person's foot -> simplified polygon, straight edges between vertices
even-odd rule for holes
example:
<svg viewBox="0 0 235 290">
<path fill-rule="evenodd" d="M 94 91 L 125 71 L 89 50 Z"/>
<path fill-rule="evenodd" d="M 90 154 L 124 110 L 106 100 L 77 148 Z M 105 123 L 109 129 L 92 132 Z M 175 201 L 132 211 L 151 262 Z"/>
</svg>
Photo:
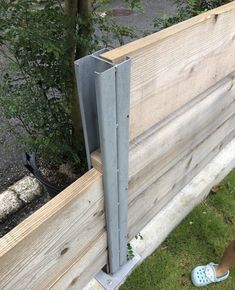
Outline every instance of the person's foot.
<svg viewBox="0 0 235 290">
<path fill-rule="evenodd" d="M 227 274 L 229 269 L 225 268 L 220 265 L 218 265 L 215 270 L 216 270 L 216 276 L 218 277 L 223 276 Z"/>
<path fill-rule="evenodd" d="M 220 276 L 217 276 L 216 269 L 218 266 L 219 265 L 212 263 L 207 264 L 209 265 L 199 266 L 197 267 L 192 271 L 191 276 L 192 283 L 197 287 L 201 287 L 206 286 L 210 284 L 220 282 L 228 278 L 229 274 L 229 271 L 227 271 L 224 275 Z M 219 268 L 218 274 L 219 272 L 220 274 L 220 270 L 223 270 Z"/>
</svg>

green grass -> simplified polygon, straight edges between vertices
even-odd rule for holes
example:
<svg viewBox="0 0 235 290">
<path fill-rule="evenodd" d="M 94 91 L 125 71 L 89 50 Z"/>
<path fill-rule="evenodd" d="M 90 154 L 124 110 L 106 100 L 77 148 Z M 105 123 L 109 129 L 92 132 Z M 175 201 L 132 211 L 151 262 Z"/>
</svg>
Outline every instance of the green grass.
<svg viewBox="0 0 235 290">
<path fill-rule="evenodd" d="M 186 290 L 197 289 L 191 284 L 190 275 L 191 271 L 195 266 L 212 262 L 219 262 L 225 248 L 229 242 L 235 238 L 235 169 L 230 174 L 221 184 L 220 190 L 215 193 L 211 193 L 207 199 L 190 213 L 178 227 L 174 230 L 160 247 L 137 268 L 127 280 L 125 284 L 121 286 L 120 290 Z M 235 267 L 231 271 L 230 278 L 221 283 L 211 285 L 201 289 L 216 289 L 235 290 Z"/>
</svg>

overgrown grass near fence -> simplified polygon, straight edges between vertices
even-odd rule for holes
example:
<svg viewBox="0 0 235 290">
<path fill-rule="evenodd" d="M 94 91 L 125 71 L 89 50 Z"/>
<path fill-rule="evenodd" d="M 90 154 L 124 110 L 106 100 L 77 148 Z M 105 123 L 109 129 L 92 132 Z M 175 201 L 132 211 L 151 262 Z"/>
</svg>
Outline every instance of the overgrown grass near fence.
<svg viewBox="0 0 235 290">
<path fill-rule="evenodd" d="M 226 246 L 231 240 L 235 239 L 235 170 L 233 170 L 227 178 L 222 182 L 218 191 L 210 194 L 208 198 L 200 205 L 194 209 L 190 215 L 176 228 L 162 245 L 139 267 L 132 274 L 121 288 L 121 290 L 186 290 L 197 289 L 191 284 L 190 275 L 191 270 L 197 265 L 207 263 L 211 261 L 218 262 L 220 259 Z M 235 268 L 231 270 L 230 278 L 227 281 L 202 288 L 205 289 L 219 289 L 234 290 L 235 276 Z"/>
</svg>

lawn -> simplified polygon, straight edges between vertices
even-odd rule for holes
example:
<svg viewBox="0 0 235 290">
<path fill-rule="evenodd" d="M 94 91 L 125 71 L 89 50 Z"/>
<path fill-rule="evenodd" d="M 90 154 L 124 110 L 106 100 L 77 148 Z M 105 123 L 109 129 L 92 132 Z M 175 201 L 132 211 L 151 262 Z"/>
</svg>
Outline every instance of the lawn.
<svg viewBox="0 0 235 290">
<path fill-rule="evenodd" d="M 169 236 L 161 246 L 137 268 L 127 280 L 125 284 L 121 286 L 120 290 L 185 290 L 197 289 L 191 284 L 190 275 L 191 270 L 196 266 L 202 264 L 206 264 L 211 261 L 218 262 L 223 253 L 225 247 L 231 240 L 235 239 L 235 169 L 230 174 L 220 185 L 216 192 L 212 192 L 205 201 L 195 208 Z M 224 282 L 208 286 L 200 289 L 216 289 L 235 290 L 235 267 L 231 271 L 230 277 Z"/>
</svg>

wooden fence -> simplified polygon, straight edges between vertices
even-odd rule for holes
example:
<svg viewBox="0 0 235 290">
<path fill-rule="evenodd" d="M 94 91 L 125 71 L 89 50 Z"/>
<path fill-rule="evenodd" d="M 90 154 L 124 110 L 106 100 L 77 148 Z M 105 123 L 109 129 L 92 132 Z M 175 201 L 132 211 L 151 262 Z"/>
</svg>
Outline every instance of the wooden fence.
<svg viewBox="0 0 235 290">
<path fill-rule="evenodd" d="M 226 5 L 208 12 L 167 29 L 106 53 L 101 56 L 112 63 L 118 63 L 127 57 L 131 57 L 131 100 L 130 119 L 128 229 L 130 239 L 134 236 L 197 174 L 216 156 L 221 149 L 235 137 L 235 54 L 235 2 Z M 107 262 L 107 245 L 101 158 L 99 150 L 92 154 L 93 168 L 83 176 L 6 235 L 0 241 L 0 260 L 1 270 L 0 289 L 8 290 L 17 289 L 81 289 Z"/>
<path fill-rule="evenodd" d="M 132 59 L 131 87 L 130 140 L 132 140 L 181 107 L 197 95 L 203 92 L 218 81 L 234 70 L 235 52 L 234 20 L 235 16 L 235 2 L 213 10 L 141 39 L 111 51 L 103 54 L 102 57 L 114 63 L 124 60 L 127 56 Z"/>
<path fill-rule="evenodd" d="M 2 238 L 0 243 L 1 261 L 1 270 L 0 289 L 81 289 L 97 271 L 103 267 L 107 262 L 107 248 L 104 213 L 102 181 L 101 174 L 93 168 L 82 177 L 57 196 Z"/>
<path fill-rule="evenodd" d="M 133 238 L 174 196 L 178 192 L 213 159 L 224 146 L 235 137 L 235 74 L 231 74 L 204 93 L 199 95 L 191 102 L 162 124 L 159 124 L 150 130 L 145 138 L 142 136 L 134 141 L 130 146 L 129 177 L 129 239 Z M 92 156 L 94 167 L 101 171 L 101 161 L 99 152 L 95 152 Z"/>
</svg>

